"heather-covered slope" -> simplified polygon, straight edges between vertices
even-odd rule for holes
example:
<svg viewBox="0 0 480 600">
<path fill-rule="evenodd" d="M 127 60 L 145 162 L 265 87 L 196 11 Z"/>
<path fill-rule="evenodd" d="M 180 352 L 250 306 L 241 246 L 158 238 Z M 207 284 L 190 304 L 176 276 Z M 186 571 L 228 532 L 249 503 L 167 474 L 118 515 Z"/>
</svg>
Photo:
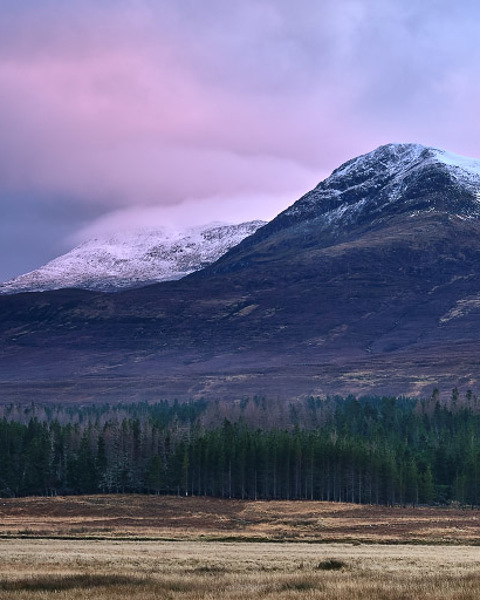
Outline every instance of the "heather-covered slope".
<svg viewBox="0 0 480 600">
<path fill-rule="evenodd" d="M 477 389 L 478 368 L 477 347 L 480 336 L 480 202 L 480 163 L 419 145 L 387 145 L 343 165 L 316 188 L 209 267 L 182 280 L 113 295 L 67 291 L 0 297 L 1 352 L 0 373 L 5 395 L 25 395 L 35 382 L 36 394 L 61 398 L 108 399 L 266 394 L 281 397 L 326 393 L 430 393 L 434 386 Z"/>
</svg>

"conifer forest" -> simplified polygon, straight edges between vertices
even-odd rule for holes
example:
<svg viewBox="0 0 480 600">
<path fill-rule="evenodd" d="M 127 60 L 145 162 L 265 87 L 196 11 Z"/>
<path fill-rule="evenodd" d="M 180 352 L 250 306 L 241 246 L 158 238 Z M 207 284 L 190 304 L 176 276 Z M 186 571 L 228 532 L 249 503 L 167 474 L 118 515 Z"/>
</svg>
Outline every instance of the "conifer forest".
<svg viewBox="0 0 480 600">
<path fill-rule="evenodd" d="M 480 504 L 480 407 L 471 391 L 461 398 L 456 388 L 447 401 L 440 400 L 436 390 L 429 399 L 382 397 L 310 398 L 287 405 L 261 397 L 232 401 L 160 402 L 94 406 L 27 405 L 13 404 L 0 406 L 0 495 L 7 497 L 36 495 L 114 493 L 133 493 L 197 495 L 245 499 L 304 499 L 393 505 L 446 504 L 454 502 L 472 506 Z"/>
</svg>

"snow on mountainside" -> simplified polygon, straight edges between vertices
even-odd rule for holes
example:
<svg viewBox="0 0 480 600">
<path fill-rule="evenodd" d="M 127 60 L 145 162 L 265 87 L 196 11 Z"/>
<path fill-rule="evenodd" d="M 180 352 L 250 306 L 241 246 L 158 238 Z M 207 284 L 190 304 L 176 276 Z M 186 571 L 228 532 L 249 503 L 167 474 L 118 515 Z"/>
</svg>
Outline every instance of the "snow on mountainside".
<svg viewBox="0 0 480 600">
<path fill-rule="evenodd" d="M 330 176 L 283 213 L 284 216 L 295 221 L 317 219 L 316 226 L 333 230 L 388 217 L 408 212 L 413 216 L 419 211 L 436 211 L 447 212 L 466 218 L 480 218 L 480 160 L 464 157 L 438 149 L 415 144 L 387 144 L 371 152 L 348 161 L 335 170 Z"/>
<path fill-rule="evenodd" d="M 36 270 L 0 284 L 0 293 L 16 293 L 28 291 L 42 291 L 72 287 L 110 292 L 170 280 L 179 279 L 212 263 L 263 225 L 263 221 L 257 220 L 236 225 L 213 224 L 189 229 L 181 233 L 165 230 L 158 230 L 124 233 L 111 238 L 96 238 L 85 242 Z"/>
</svg>

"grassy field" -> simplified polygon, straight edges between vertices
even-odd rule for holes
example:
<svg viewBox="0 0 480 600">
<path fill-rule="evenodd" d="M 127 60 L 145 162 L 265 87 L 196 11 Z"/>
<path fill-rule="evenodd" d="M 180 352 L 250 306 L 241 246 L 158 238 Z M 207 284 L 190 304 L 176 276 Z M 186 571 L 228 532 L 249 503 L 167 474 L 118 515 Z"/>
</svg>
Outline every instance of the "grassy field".
<svg viewBox="0 0 480 600">
<path fill-rule="evenodd" d="M 479 550 L 473 547 L 461 546 L 452 547 L 399 545 L 391 546 L 334 544 L 276 543 L 177 542 L 50 540 L 12 540 L 1 540 L 0 597 L 14 600 L 77 599 L 116 599 L 151 600 L 155 599 L 188 600 L 223 598 L 238 600 L 251 600 L 258 598 L 353 600 L 441 599 L 476 600 L 480 595 Z"/>
<path fill-rule="evenodd" d="M 17 537 L 110 538 L 188 540 L 289 541 L 322 542 L 342 541 L 366 543 L 411 543 L 480 545 L 480 511 L 451 507 L 392 507 L 304 501 L 244 501 L 197 497 L 184 498 L 159 496 L 107 495 L 97 496 L 0 499 L 0 537 Z"/>
<path fill-rule="evenodd" d="M 175 498 L 132 496 L 100 496 L 96 497 L 6 499 L 0 500 L 0 600 L 124 599 L 137 600 L 211 600 L 215 599 L 252 600 L 256 598 L 352 600 L 410 600 L 414 598 L 446 600 L 472 600 L 480 597 L 480 553 L 477 511 L 454 508 L 389 508 L 313 502 L 255 502 L 223 501 L 205 498 Z"/>
</svg>

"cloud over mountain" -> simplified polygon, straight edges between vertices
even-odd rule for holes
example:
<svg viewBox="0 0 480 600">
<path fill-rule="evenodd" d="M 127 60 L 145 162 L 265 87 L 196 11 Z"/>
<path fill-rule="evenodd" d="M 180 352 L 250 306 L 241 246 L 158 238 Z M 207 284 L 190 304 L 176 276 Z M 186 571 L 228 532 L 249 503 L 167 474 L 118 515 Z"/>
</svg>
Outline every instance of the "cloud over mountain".
<svg viewBox="0 0 480 600">
<path fill-rule="evenodd" d="M 0 111 L 1 117 L 0 162 L 1 240 L 28 239 L 23 260 L 44 260 L 58 253 L 61 242 L 96 220 L 99 227 L 110 212 L 156 209 L 160 226 L 164 207 L 191 206 L 190 219 L 200 221 L 204 204 L 220 199 L 233 220 L 269 218 L 324 177 L 337 163 L 387 141 L 418 141 L 470 155 L 478 154 L 477 106 L 479 98 L 478 21 L 480 7 L 466 0 L 452 4 L 442 0 L 420 4 L 395 0 L 354 0 L 295 3 L 291 0 L 222 3 L 216 0 L 201 3 L 133 0 L 19 2 L 4 0 L 0 28 Z"/>
</svg>

